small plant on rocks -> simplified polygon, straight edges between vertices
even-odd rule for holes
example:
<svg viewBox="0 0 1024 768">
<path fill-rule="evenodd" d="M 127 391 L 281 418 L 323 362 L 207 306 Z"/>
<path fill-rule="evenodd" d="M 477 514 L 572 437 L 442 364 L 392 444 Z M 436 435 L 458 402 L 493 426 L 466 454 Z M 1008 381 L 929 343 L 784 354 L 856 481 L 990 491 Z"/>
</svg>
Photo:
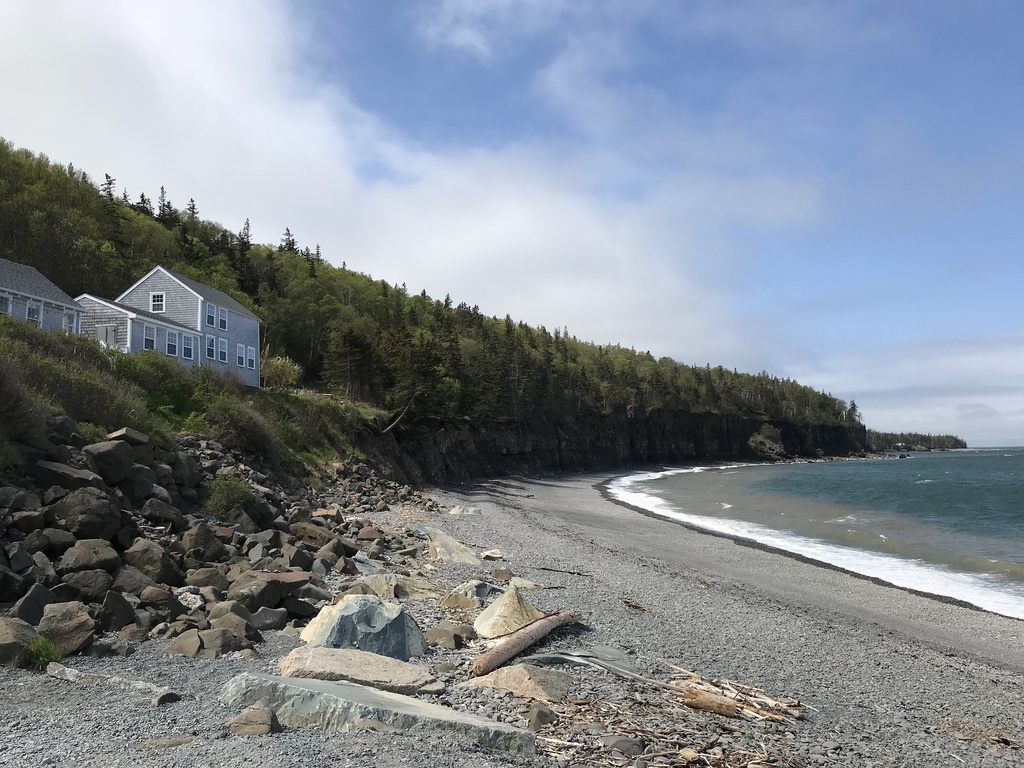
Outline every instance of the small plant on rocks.
<svg viewBox="0 0 1024 768">
<path fill-rule="evenodd" d="M 29 656 L 28 661 L 31 668 L 37 671 L 45 671 L 50 662 L 59 662 L 63 656 L 61 649 L 53 642 L 47 638 L 42 636 L 38 636 L 31 641 L 28 648 Z"/>
<path fill-rule="evenodd" d="M 218 475 L 210 484 L 210 492 L 206 502 L 207 511 L 215 518 L 230 519 L 244 508 L 246 504 L 254 501 L 254 495 L 248 485 L 240 478 L 234 475 Z"/>
</svg>

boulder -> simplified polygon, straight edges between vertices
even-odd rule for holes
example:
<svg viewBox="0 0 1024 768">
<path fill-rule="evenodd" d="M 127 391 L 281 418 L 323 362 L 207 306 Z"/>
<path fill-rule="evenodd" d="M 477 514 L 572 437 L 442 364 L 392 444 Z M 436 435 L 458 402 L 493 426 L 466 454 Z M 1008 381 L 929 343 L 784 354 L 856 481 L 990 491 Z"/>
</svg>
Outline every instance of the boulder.
<svg viewBox="0 0 1024 768">
<path fill-rule="evenodd" d="M 505 636 L 514 632 L 544 616 L 542 612 L 526 601 L 515 587 L 510 587 L 508 591 L 482 612 L 476 619 L 473 626 L 479 636 L 486 639 L 491 639 Z"/>
<path fill-rule="evenodd" d="M 53 603 L 46 605 L 38 627 L 38 633 L 54 642 L 65 655 L 77 652 L 88 646 L 92 641 L 96 623 L 89 614 L 84 604 L 78 600 L 69 602 Z"/>
<path fill-rule="evenodd" d="M 121 558 L 106 539 L 81 539 L 65 552 L 56 569 L 59 575 L 64 575 L 75 572 L 96 569 L 113 572 L 122 566 Z"/>
<path fill-rule="evenodd" d="M 113 577 L 106 571 L 99 569 L 70 572 L 62 578 L 62 582 L 72 588 L 76 597 L 80 600 L 87 603 L 99 603 L 103 601 L 106 594 L 113 586 Z"/>
<path fill-rule="evenodd" d="M 99 475 L 89 470 L 80 469 L 64 464 L 45 460 L 36 462 L 35 471 L 37 482 L 42 487 L 56 486 L 72 491 L 89 488 L 100 490 L 105 490 L 105 484 Z"/>
<path fill-rule="evenodd" d="M 274 711 L 263 704 L 256 704 L 242 711 L 239 715 L 227 722 L 226 726 L 229 732 L 237 736 L 261 736 L 281 732 L 282 727 Z"/>
<path fill-rule="evenodd" d="M 102 631 L 117 631 L 136 622 L 136 614 L 133 606 L 121 593 L 111 590 L 106 593 L 98 618 L 98 623 Z"/>
<path fill-rule="evenodd" d="M 227 578 L 219 568 L 209 567 L 196 569 L 189 571 L 185 579 L 185 584 L 190 586 L 205 587 L 211 587 L 218 591 L 226 593 L 229 588 L 230 584 Z"/>
<path fill-rule="evenodd" d="M 10 617 L 19 619 L 31 625 L 36 626 L 42 618 L 45 606 L 57 601 L 53 593 L 41 584 L 35 583 L 21 599 L 16 602 L 9 612 Z"/>
<path fill-rule="evenodd" d="M 428 550 L 431 557 L 445 563 L 454 563 L 479 565 L 480 561 L 476 556 L 472 549 L 461 543 L 446 533 L 437 529 L 427 528 L 428 542 Z"/>
<path fill-rule="evenodd" d="M 239 637 L 243 637 L 250 642 L 262 642 L 263 638 L 252 622 L 245 619 L 233 613 L 229 612 L 210 620 L 211 628 L 216 629 L 225 629 L 229 630 Z"/>
<path fill-rule="evenodd" d="M 441 607 L 468 610 L 475 610 L 483 607 L 487 598 L 494 592 L 501 592 L 502 590 L 486 582 L 478 580 L 470 580 L 454 588 L 444 599 L 441 603 Z"/>
<path fill-rule="evenodd" d="M 230 629 L 222 627 L 198 631 L 203 646 L 197 655 L 201 658 L 213 659 L 231 653 L 247 649 L 251 650 L 252 646 L 250 642 Z"/>
<path fill-rule="evenodd" d="M 228 550 L 211 528 L 203 523 L 198 523 L 184 533 L 181 540 L 186 552 L 196 551 L 197 559 L 207 562 L 218 562 L 228 557 Z"/>
<path fill-rule="evenodd" d="M 73 491 L 52 505 L 50 509 L 65 528 L 77 539 L 101 539 L 110 541 L 122 526 L 122 518 L 121 511 L 108 495 L 94 487 L 84 487 Z"/>
<path fill-rule="evenodd" d="M 24 595 L 30 585 L 23 576 L 18 574 L 0 562 L 0 602 L 5 602 L 17 600 Z"/>
<path fill-rule="evenodd" d="M 395 574 L 374 574 L 363 577 L 360 581 L 364 584 L 375 594 L 381 597 L 392 597 L 403 599 L 423 600 L 436 598 L 438 594 L 434 586 L 429 582 L 423 579 Z"/>
<path fill-rule="evenodd" d="M 476 639 L 477 635 L 473 627 L 467 624 L 456 624 L 447 620 L 443 620 L 423 634 L 428 645 L 438 646 L 454 650 L 465 647 L 468 640 Z"/>
<path fill-rule="evenodd" d="M 147 539 L 138 538 L 129 549 L 124 552 L 122 558 L 125 564 L 135 568 L 148 577 L 156 582 L 176 587 L 182 586 L 185 582 L 184 574 L 167 552 L 158 544 Z"/>
<path fill-rule="evenodd" d="M 58 576 L 51 562 L 43 552 L 37 552 L 32 556 L 34 564 L 32 568 L 25 574 L 36 582 L 47 587 L 52 587 L 58 583 Z"/>
<path fill-rule="evenodd" d="M 133 566 L 125 565 L 116 572 L 113 588 L 119 591 L 138 596 L 140 596 L 146 588 L 158 586 L 156 582 Z"/>
<path fill-rule="evenodd" d="M 119 483 L 126 478 L 135 458 L 131 445 L 121 440 L 110 440 L 88 445 L 82 449 L 90 469 L 102 477 L 104 481 L 111 485 Z"/>
<path fill-rule="evenodd" d="M 360 595 L 345 597 L 338 603 L 324 607 L 302 632 L 301 637 L 308 645 L 316 647 L 354 648 L 406 661 L 423 653 L 426 649 L 423 634 L 413 618 L 405 612 L 399 604 L 386 602 L 377 596 Z"/>
<path fill-rule="evenodd" d="M 116 440 L 125 442 L 132 446 L 140 446 L 150 444 L 150 438 L 145 434 L 137 430 L 127 427 L 125 427 L 108 434 L 107 438 L 112 441 Z"/>
<path fill-rule="evenodd" d="M 368 721 L 404 731 L 416 726 L 457 733 L 487 749 L 501 750 L 530 757 L 536 754 L 535 740 L 531 733 L 509 725 L 401 695 L 343 681 L 322 681 L 246 673 L 232 678 L 223 688 L 220 697 L 221 704 L 232 707 L 243 707 L 261 703 L 273 709 L 284 726 L 300 728 L 319 728 L 328 732 L 342 732 L 358 729 Z"/>
<path fill-rule="evenodd" d="M 139 503 L 148 498 L 157 486 L 155 473 L 148 467 L 142 464 L 134 463 L 130 467 L 124 479 L 117 486 L 132 503 Z"/>
<path fill-rule="evenodd" d="M 198 629 L 190 629 L 180 634 L 171 641 L 165 650 L 165 653 L 171 655 L 181 655 L 193 658 L 197 657 L 203 649 L 202 641 Z"/>
<path fill-rule="evenodd" d="M 163 525 L 169 525 L 175 533 L 183 531 L 188 527 L 183 514 L 173 506 L 157 499 L 149 499 L 145 503 L 141 512 L 142 516 L 151 522 Z"/>
<path fill-rule="evenodd" d="M 283 629 L 287 624 L 289 616 L 289 611 L 285 608 L 274 608 L 260 607 L 253 616 L 253 624 L 257 630 L 262 631 Z"/>
<path fill-rule="evenodd" d="M 459 685 L 466 687 L 484 687 L 509 691 L 517 697 L 533 699 L 551 703 L 564 700 L 574 682 L 571 675 L 561 671 L 529 664 L 517 664 L 500 668 L 484 676 L 473 678 Z"/>
<path fill-rule="evenodd" d="M 18 618 L 0 618 L 0 665 L 17 667 L 27 665 L 30 659 L 29 647 L 37 635 L 36 630 L 28 623 Z"/>
<path fill-rule="evenodd" d="M 389 657 L 354 649 L 343 649 L 303 646 L 293 650 L 278 663 L 281 676 L 334 681 L 345 680 L 379 689 L 407 695 L 436 694 L 443 692 L 444 684 L 438 681 L 424 668 Z"/>
<path fill-rule="evenodd" d="M 309 581 L 310 573 L 290 571 L 280 573 L 274 572 L 250 571 L 234 581 L 228 590 L 227 599 L 239 601 L 252 612 L 262 607 L 276 608 L 285 597 L 294 593 Z"/>
</svg>

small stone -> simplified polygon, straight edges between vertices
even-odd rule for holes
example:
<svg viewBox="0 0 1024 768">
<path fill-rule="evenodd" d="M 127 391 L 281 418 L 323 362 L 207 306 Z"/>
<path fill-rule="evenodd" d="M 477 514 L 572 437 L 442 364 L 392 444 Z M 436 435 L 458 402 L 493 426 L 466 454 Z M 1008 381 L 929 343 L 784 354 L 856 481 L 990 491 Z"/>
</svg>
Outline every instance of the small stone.
<svg viewBox="0 0 1024 768">
<path fill-rule="evenodd" d="M 227 723 L 228 730 L 233 734 L 239 736 L 260 736 L 281 732 L 282 728 L 274 711 L 262 704 L 257 704 L 245 710 Z"/>
</svg>

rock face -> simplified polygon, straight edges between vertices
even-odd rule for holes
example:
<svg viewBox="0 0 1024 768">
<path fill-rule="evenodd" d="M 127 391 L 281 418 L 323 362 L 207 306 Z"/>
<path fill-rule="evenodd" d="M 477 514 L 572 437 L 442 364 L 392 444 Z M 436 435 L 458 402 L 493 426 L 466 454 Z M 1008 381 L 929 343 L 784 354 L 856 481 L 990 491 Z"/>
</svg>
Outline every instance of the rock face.
<svg viewBox="0 0 1024 768">
<path fill-rule="evenodd" d="M 536 754 L 534 736 L 528 732 L 511 726 L 400 695 L 346 682 L 332 682 L 243 673 L 231 679 L 222 690 L 220 700 L 225 706 L 244 707 L 262 703 L 274 710 L 283 726 L 301 728 L 320 728 L 329 732 L 351 731 L 370 721 L 404 730 L 417 725 L 455 732 L 474 740 L 484 747 L 529 756 Z"/>
<path fill-rule="evenodd" d="M 424 668 L 388 657 L 353 649 L 341 649 L 305 646 L 295 649 L 280 661 L 278 667 L 282 676 L 332 681 L 345 680 L 379 689 L 407 695 L 442 693 L 444 685 L 429 674 Z"/>
<path fill-rule="evenodd" d="M 340 603 L 324 607 L 301 633 L 301 637 L 309 646 L 336 648 L 354 648 L 406 661 L 425 652 L 426 647 L 423 635 L 415 620 L 397 604 L 387 602 L 377 596 L 360 595 L 344 597 Z"/>
<path fill-rule="evenodd" d="M 519 593 L 517 588 L 511 587 L 506 593 L 480 614 L 474 622 L 474 628 L 480 637 L 487 639 L 497 638 L 510 634 L 543 617 L 543 613 L 525 600 Z"/>
</svg>

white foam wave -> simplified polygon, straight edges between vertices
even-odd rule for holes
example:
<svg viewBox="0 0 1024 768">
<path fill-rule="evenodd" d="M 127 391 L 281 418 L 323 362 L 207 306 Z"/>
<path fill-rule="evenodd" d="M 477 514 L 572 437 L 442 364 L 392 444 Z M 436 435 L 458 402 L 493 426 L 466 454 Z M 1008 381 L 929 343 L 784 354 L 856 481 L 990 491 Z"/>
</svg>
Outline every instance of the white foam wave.
<svg viewBox="0 0 1024 768">
<path fill-rule="evenodd" d="M 822 541 L 774 530 L 758 524 L 739 520 L 707 517 L 682 511 L 665 500 L 633 488 L 636 484 L 676 475 L 700 472 L 704 468 L 681 468 L 654 472 L 645 472 L 619 478 L 609 483 L 608 491 L 615 499 L 666 518 L 680 521 L 712 532 L 745 539 L 884 581 L 897 586 L 963 601 L 983 609 L 1014 618 L 1024 619 L 1024 588 L 1011 585 L 994 576 L 954 572 L 929 563 L 827 543 Z"/>
</svg>

